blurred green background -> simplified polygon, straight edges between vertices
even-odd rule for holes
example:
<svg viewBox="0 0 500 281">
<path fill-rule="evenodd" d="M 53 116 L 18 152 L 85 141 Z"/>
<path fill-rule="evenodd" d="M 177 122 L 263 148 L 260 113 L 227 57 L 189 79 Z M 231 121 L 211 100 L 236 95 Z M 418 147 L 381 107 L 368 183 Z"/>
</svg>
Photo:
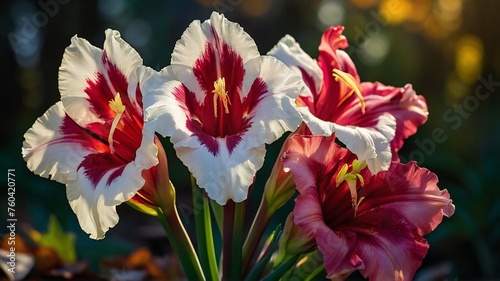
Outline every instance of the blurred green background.
<svg viewBox="0 0 500 281">
<path fill-rule="evenodd" d="M 92 241 L 80 230 L 75 216 L 67 203 L 64 186 L 37 176 L 28 171 L 21 156 L 22 136 L 35 120 L 58 100 L 58 69 L 65 48 L 74 34 L 89 40 L 94 46 L 102 47 L 105 28 L 120 30 L 123 38 L 141 54 L 145 64 L 158 70 L 167 65 L 175 43 L 192 20 L 206 20 L 213 10 L 224 13 L 230 20 L 238 22 L 255 40 L 260 52 L 264 54 L 285 34 L 291 34 L 312 57 L 317 57 L 321 34 L 330 25 L 343 25 L 351 47 L 347 50 L 357 66 L 362 81 L 377 81 L 398 87 L 410 82 L 416 91 L 427 99 L 430 114 L 428 122 L 414 136 L 407 140 L 400 154 L 404 161 L 414 160 L 436 173 L 440 179 L 440 187 L 448 189 L 456 206 L 456 214 L 450 219 L 445 219 L 436 231 L 427 236 L 431 247 L 419 274 L 422 281 L 434 269 L 445 268 L 442 280 L 487 280 L 500 279 L 500 189 L 495 178 L 500 170 L 500 113 L 500 35 L 499 22 L 500 0 L 326 0 L 322 1 L 248 0 L 151 1 L 123 0 L 99 1 L 57 0 L 2 0 L 0 13 L 1 55 L 0 69 L 2 99 L 0 112 L 4 129 L 0 139 L 2 182 L 0 217 L 5 221 L 7 214 L 7 169 L 16 169 L 16 214 L 20 224 L 30 225 L 41 232 L 46 230 L 50 214 L 55 214 L 65 230 L 75 232 L 79 259 L 90 261 L 95 268 L 104 257 L 127 253 L 140 246 L 150 246 L 158 255 L 167 250 L 162 230 L 153 218 L 137 213 L 125 205 L 118 208 L 121 220 L 103 241 Z M 170 173 L 179 193 L 181 203 L 189 204 L 190 187 L 188 174 L 173 152 L 169 143 L 165 142 L 169 156 Z M 257 182 L 256 191 L 260 190 L 279 150 L 279 143 L 269 147 L 269 154 Z M 190 208 L 185 206 L 183 219 L 190 221 Z M 7 231 L 0 228 L 1 235 Z"/>
</svg>

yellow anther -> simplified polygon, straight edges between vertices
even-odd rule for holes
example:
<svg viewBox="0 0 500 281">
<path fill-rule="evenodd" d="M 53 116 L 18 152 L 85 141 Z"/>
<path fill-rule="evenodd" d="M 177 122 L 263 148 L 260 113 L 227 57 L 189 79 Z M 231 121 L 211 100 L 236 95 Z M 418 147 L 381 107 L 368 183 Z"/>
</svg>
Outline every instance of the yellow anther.
<svg viewBox="0 0 500 281">
<path fill-rule="evenodd" d="M 121 117 L 125 110 L 125 106 L 123 104 L 119 93 L 117 93 L 114 99 L 112 99 L 109 103 L 110 108 L 116 113 L 115 117 L 112 123 L 108 137 L 108 141 L 111 154 L 114 154 L 113 140 L 113 136 L 116 128 L 121 118 Z"/>
<path fill-rule="evenodd" d="M 350 74 L 337 69 L 333 69 L 333 74 L 332 74 L 335 78 L 336 81 L 342 81 L 346 84 L 351 88 L 350 92 L 347 94 L 343 100 L 347 99 L 349 97 L 354 93 L 355 93 L 361 105 L 361 110 L 364 115 L 365 111 L 365 103 L 363 97 L 361 93 L 360 87 L 354 77 Z"/>
<path fill-rule="evenodd" d="M 358 208 L 360 204 L 365 198 L 363 197 L 358 201 L 357 183 L 358 179 L 362 188 L 364 185 L 364 180 L 363 176 L 359 172 L 367 167 L 366 161 L 359 162 L 356 158 L 352 163 L 350 172 L 348 172 L 349 167 L 347 163 L 344 164 L 337 175 L 336 182 L 336 186 L 337 188 L 345 181 L 347 184 L 350 192 L 352 208 L 354 208 L 354 216 L 356 217 Z"/>
<path fill-rule="evenodd" d="M 356 173 L 362 170 L 367 167 L 366 161 L 363 161 L 361 162 L 356 159 L 355 159 L 352 164 L 352 169 L 354 173 Z"/>
<path fill-rule="evenodd" d="M 114 99 L 112 99 L 109 103 L 110 108 L 117 114 L 121 114 L 125 111 L 125 107 L 122 102 L 120 95 L 120 93 L 117 93 Z"/>
<path fill-rule="evenodd" d="M 346 162 L 342 167 L 338 174 L 337 173 L 336 183 L 336 187 L 339 187 L 342 182 L 344 181 L 346 173 L 347 173 L 348 168 L 348 164 Z"/>
<path fill-rule="evenodd" d="M 214 83 L 214 90 L 211 92 L 214 93 L 213 99 L 214 109 L 214 113 L 215 117 L 218 117 L 218 101 L 220 98 L 223 104 L 225 113 L 227 114 L 229 113 L 229 109 L 228 104 L 231 105 L 231 103 L 227 92 L 225 88 L 225 79 L 223 76 L 222 78 L 218 78 Z"/>
</svg>

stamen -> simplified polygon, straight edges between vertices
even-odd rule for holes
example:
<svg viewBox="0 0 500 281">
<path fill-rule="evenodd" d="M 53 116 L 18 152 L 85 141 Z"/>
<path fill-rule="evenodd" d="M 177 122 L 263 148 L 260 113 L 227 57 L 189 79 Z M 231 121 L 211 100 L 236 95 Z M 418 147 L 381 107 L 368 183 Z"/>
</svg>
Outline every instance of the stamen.
<svg viewBox="0 0 500 281">
<path fill-rule="evenodd" d="M 223 104 L 225 113 L 227 114 L 229 113 L 229 109 L 228 104 L 231 105 L 231 101 L 230 100 L 227 92 L 225 88 L 225 79 L 223 76 L 222 78 L 218 78 L 214 83 L 214 90 L 211 92 L 214 93 L 213 99 L 214 109 L 214 116 L 218 118 L 218 109 L 217 111 L 218 103 L 218 99 L 221 99 Z"/>
<path fill-rule="evenodd" d="M 113 140 L 113 136 L 116 128 L 120 120 L 122 115 L 125 110 L 125 107 L 122 102 L 120 95 L 120 93 L 117 93 L 114 99 L 112 99 L 109 103 L 110 108 L 116 113 L 116 115 L 112 123 L 108 137 L 108 141 L 111 154 L 114 154 Z"/>
<path fill-rule="evenodd" d="M 336 183 L 336 187 L 339 187 L 342 182 L 344 181 L 346 173 L 347 173 L 348 168 L 348 164 L 346 162 L 342 167 L 338 174 L 337 175 Z"/>
<path fill-rule="evenodd" d="M 354 92 L 355 93 L 361 105 L 361 110 L 364 115 L 365 111 L 365 103 L 358 84 L 353 76 L 350 74 L 337 69 L 333 69 L 333 74 L 332 74 L 335 78 L 336 81 L 342 81 L 348 85 L 351 89 L 349 93 L 345 96 L 344 100 L 351 96 Z"/>
<path fill-rule="evenodd" d="M 361 162 L 356 159 L 355 159 L 352 164 L 353 173 L 354 172 L 356 173 L 364 169 L 367 165 L 366 161 L 363 161 Z"/>
<path fill-rule="evenodd" d="M 344 164 L 337 175 L 336 181 L 336 185 L 337 189 L 344 181 L 346 181 L 350 192 L 351 198 L 351 204 L 354 209 L 354 217 L 356 217 L 358 208 L 361 203 L 366 197 L 363 197 L 358 201 L 357 183 L 358 179 L 362 188 L 364 185 L 364 180 L 363 176 L 359 172 L 367 167 L 366 161 L 359 162 L 356 158 L 351 165 L 351 172 L 347 172 L 349 167 L 347 163 Z"/>
</svg>

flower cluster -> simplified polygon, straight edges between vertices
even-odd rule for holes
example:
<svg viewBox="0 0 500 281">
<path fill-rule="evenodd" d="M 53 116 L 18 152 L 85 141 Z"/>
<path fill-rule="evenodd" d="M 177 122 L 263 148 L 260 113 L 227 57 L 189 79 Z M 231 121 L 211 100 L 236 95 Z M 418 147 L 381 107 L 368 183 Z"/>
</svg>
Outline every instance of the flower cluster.
<svg viewBox="0 0 500 281">
<path fill-rule="evenodd" d="M 342 50 L 349 46 L 340 26 L 330 28 L 322 35 L 318 60 L 310 57 L 291 36 L 287 35 L 266 55 L 260 54 L 254 41 L 238 24 L 229 21 L 221 14 L 213 13 L 209 20 L 192 22 L 175 45 L 170 65 L 158 72 L 143 65 L 139 54 L 113 30 L 107 30 L 103 50 L 75 36 L 64 54 L 59 73 L 60 101 L 47 110 L 26 133 L 22 153 L 30 170 L 39 175 L 65 184 L 68 200 L 79 221 L 81 228 L 94 239 L 102 239 L 107 231 L 118 223 L 117 205 L 126 202 L 141 211 L 159 217 L 188 279 L 259 279 L 265 276 L 312 276 L 323 270 L 331 280 L 342 280 L 358 269 L 369 280 L 410 280 L 421 263 L 429 246 L 423 236 L 436 228 L 444 216 L 451 216 L 455 210 L 448 192 L 438 188 L 436 175 L 414 163 L 401 164 L 397 153 L 404 143 L 427 119 L 428 112 L 425 99 L 415 93 L 411 85 L 398 88 L 377 83 L 362 82 L 350 57 Z M 155 133 L 170 138 L 177 155 L 193 176 L 193 197 L 200 197 L 203 206 L 196 216 L 197 253 L 177 213 L 174 187 L 169 178 L 167 159 L 159 137 Z M 260 207 L 243 244 L 242 225 L 256 173 L 263 165 L 267 144 L 273 143 L 286 132 L 292 132 L 286 140 L 265 187 Z M 295 205 L 282 230 L 278 229 L 268 237 L 262 236 L 274 212 L 297 194 Z M 217 220 L 223 239 L 220 274 L 212 236 L 211 212 Z M 315 266 L 304 267 L 309 262 Z"/>
</svg>

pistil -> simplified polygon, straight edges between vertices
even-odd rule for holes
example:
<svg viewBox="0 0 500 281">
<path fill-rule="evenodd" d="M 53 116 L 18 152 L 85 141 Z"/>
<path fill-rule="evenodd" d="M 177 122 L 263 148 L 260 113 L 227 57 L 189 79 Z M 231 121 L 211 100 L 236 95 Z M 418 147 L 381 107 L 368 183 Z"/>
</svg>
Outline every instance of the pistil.
<svg viewBox="0 0 500 281">
<path fill-rule="evenodd" d="M 111 126 L 110 131 L 108 137 L 108 141 L 111 154 L 114 154 L 113 137 L 115 130 L 121 118 L 121 117 L 125 110 L 125 107 L 122 102 L 120 95 L 120 93 L 117 93 L 115 97 L 115 98 L 108 102 L 111 109 L 116 114 Z"/>
</svg>

